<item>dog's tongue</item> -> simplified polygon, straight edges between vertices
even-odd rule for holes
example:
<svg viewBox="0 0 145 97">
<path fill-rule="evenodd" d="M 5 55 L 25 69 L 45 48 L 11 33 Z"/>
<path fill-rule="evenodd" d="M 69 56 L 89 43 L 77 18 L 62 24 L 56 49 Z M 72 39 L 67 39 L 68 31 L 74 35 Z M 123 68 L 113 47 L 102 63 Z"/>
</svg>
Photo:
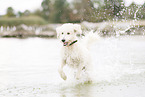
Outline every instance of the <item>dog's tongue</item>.
<svg viewBox="0 0 145 97">
<path fill-rule="evenodd" d="M 63 44 L 65 47 L 68 43 L 67 42 L 63 42 Z"/>
</svg>

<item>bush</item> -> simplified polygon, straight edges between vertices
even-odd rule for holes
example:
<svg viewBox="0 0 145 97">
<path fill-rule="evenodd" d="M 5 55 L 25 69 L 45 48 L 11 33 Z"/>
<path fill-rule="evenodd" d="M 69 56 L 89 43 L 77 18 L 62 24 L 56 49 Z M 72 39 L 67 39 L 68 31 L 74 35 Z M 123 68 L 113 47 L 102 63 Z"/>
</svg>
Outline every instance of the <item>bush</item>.
<svg viewBox="0 0 145 97">
<path fill-rule="evenodd" d="M 26 17 L 22 17 L 18 18 L 12 17 L 11 18 L 5 17 L 1 17 L 0 20 L 0 26 L 17 26 L 23 24 L 30 26 L 31 25 L 43 25 L 47 23 L 43 18 L 36 16 L 28 16 Z"/>
</svg>

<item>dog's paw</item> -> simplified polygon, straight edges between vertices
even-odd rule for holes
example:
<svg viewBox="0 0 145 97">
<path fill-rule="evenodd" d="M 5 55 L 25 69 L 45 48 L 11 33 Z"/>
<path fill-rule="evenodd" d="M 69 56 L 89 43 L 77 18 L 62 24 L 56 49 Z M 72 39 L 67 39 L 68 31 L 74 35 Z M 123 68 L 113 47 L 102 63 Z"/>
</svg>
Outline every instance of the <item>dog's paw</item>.
<svg viewBox="0 0 145 97">
<path fill-rule="evenodd" d="M 65 80 L 68 78 L 65 76 L 62 77 L 64 81 Z"/>
<path fill-rule="evenodd" d="M 63 73 L 61 73 L 61 78 L 64 80 L 68 79 L 67 78 L 65 74 Z"/>
<path fill-rule="evenodd" d="M 94 82 L 90 79 L 88 81 L 87 79 L 84 83 L 86 84 L 90 84 Z"/>
<path fill-rule="evenodd" d="M 81 78 L 78 76 L 76 76 L 76 79 L 79 80 Z"/>
</svg>

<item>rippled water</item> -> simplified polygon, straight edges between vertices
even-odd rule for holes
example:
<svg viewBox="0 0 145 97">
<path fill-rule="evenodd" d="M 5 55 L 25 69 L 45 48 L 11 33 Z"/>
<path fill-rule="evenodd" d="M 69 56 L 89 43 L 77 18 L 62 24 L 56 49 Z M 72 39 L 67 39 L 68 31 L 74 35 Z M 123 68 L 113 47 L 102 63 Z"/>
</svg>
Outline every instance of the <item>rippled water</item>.
<svg viewBox="0 0 145 97">
<path fill-rule="evenodd" d="M 92 73 L 94 80 L 92 84 L 84 84 L 78 81 L 74 80 L 72 76 L 68 74 L 69 78 L 67 81 L 63 81 L 60 77 L 57 71 L 58 65 L 60 65 L 60 57 L 59 53 L 61 44 L 60 45 L 57 39 L 28 38 L 26 39 L 4 38 L 0 38 L 0 97 L 145 97 L 145 92 L 144 94 L 145 86 L 145 36 L 127 36 L 123 37 L 115 38 L 114 37 L 108 38 L 104 38 L 93 45 L 91 51 L 93 58 L 94 71 Z M 66 67 L 64 71 L 70 73 L 70 69 Z"/>
</svg>

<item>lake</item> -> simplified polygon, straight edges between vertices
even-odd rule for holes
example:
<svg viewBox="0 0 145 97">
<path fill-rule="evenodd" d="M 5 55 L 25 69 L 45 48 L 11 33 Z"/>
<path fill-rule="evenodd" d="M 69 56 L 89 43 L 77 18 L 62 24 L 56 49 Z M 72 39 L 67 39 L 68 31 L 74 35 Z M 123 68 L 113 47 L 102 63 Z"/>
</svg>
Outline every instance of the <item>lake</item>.
<svg viewBox="0 0 145 97">
<path fill-rule="evenodd" d="M 121 36 L 116 38 L 114 37 L 109 37 L 103 38 L 99 41 L 92 45 L 91 50 L 93 61 L 93 69 L 92 73 L 93 79 L 93 83 L 89 84 L 86 84 L 81 81 L 78 81 L 73 78 L 72 70 L 66 66 L 64 69 L 68 76 L 68 81 L 63 81 L 60 77 L 57 71 L 58 67 L 60 64 L 60 48 L 62 44 L 60 44 L 59 40 L 55 39 L 39 38 L 28 38 L 24 39 L 10 38 L 0 38 L 0 97 L 145 97 L 145 40 L 145 36 Z"/>
</svg>

